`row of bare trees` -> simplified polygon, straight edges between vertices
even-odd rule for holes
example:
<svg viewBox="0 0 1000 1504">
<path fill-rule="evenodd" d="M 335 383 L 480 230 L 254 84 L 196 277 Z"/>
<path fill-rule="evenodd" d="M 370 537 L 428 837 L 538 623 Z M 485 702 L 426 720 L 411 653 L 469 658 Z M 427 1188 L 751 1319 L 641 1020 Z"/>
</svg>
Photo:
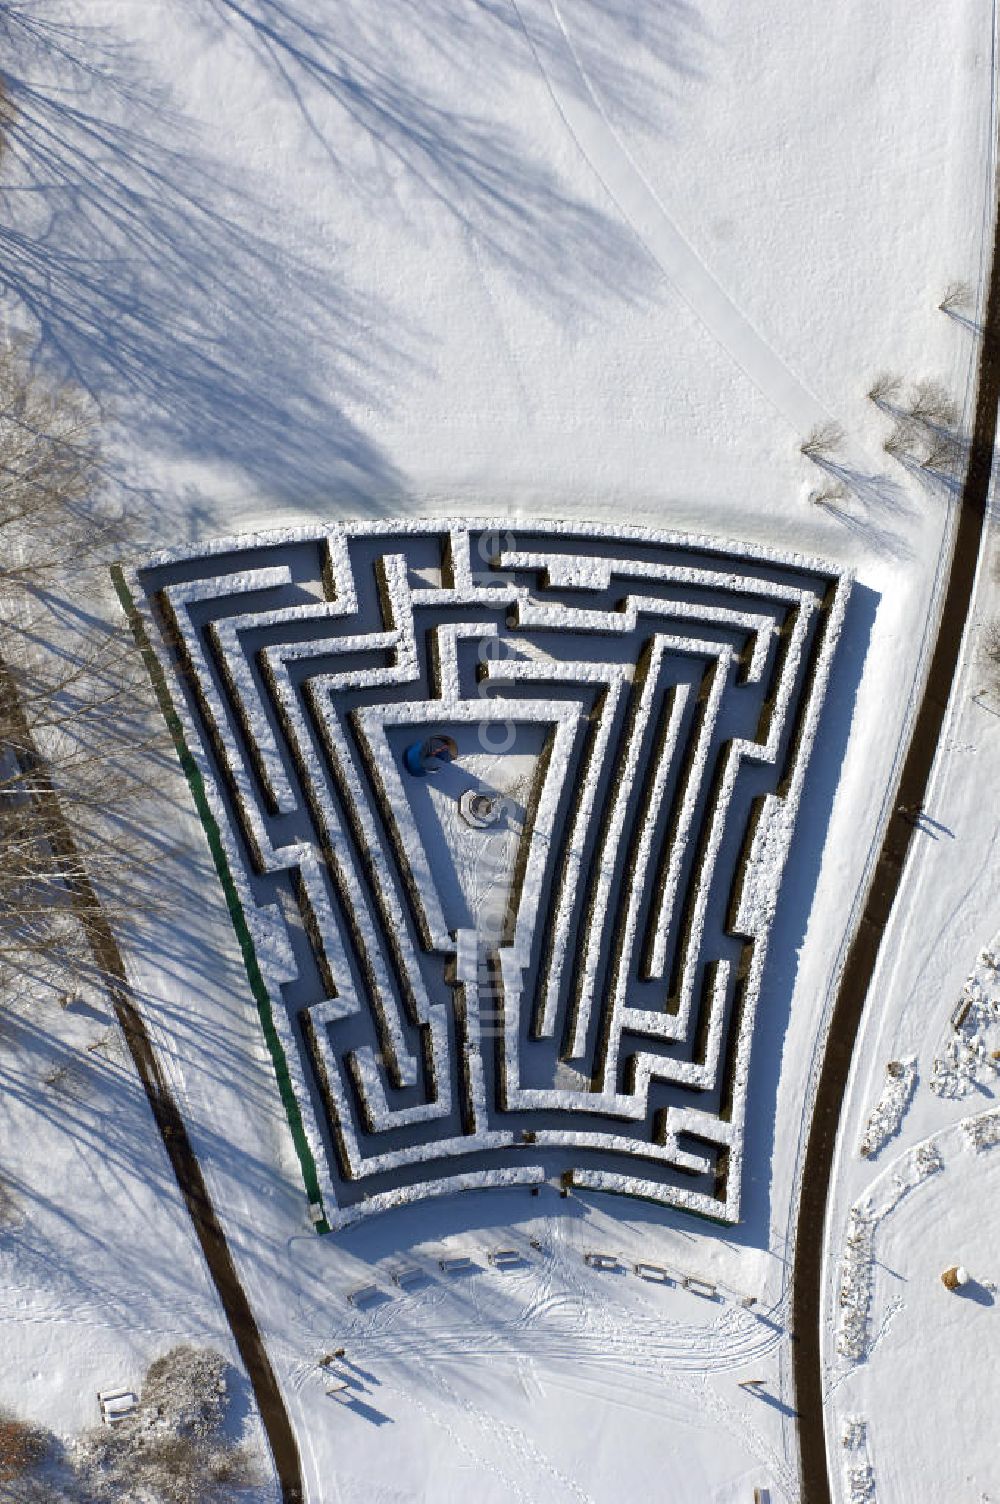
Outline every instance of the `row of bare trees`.
<svg viewBox="0 0 1000 1504">
<path fill-rule="evenodd" d="M 881 412 L 893 421 L 893 428 L 882 444 L 886 453 L 903 464 L 933 473 L 938 479 L 954 482 L 967 455 L 968 442 L 961 429 L 959 409 L 945 386 L 928 377 L 908 384 L 896 373 L 882 370 L 874 378 L 866 395 Z M 846 471 L 835 459 L 845 437 L 843 428 L 832 420 L 814 427 L 799 448 L 827 477 L 823 486 L 811 494 L 814 503 L 834 505 L 846 499 L 848 488 L 840 477 Z M 988 679 L 982 692 L 1000 696 L 1000 616 L 984 623 L 977 653 Z M 942 311 L 965 322 L 973 301 L 970 288 L 964 283 L 950 284 L 939 306 Z M 1000 561 L 994 563 L 993 581 L 1000 585 Z"/>
<path fill-rule="evenodd" d="M 885 453 L 911 471 L 921 470 L 946 487 L 953 487 L 968 451 L 968 441 L 961 429 L 959 409 L 946 388 L 933 378 L 924 378 L 908 383 L 895 373 L 884 369 L 876 374 L 866 395 L 892 423 L 892 429 L 882 443 Z M 800 452 L 815 465 L 823 475 L 823 483 L 809 495 L 813 503 L 834 507 L 847 500 L 851 489 L 849 469 L 837 458 L 845 437 L 843 427 L 832 419 L 817 424 L 800 445 Z M 938 306 L 948 317 L 974 330 L 974 292 L 966 282 L 950 282 Z"/>
<path fill-rule="evenodd" d="M 138 664 L 124 630 L 106 620 L 106 559 L 121 546 L 122 526 L 108 511 L 95 408 L 77 388 L 54 382 L 34 370 L 29 345 L 9 336 L 0 351 L 0 1001 L 9 1001 L 20 987 L 53 987 L 69 995 L 93 966 L 87 926 L 100 903 L 111 920 L 132 915 L 136 882 L 130 832 L 137 793 L 140 743 Z"/>
<path fill-rule="evenodd" d="M 884 370 L 876 376 L 868 392 L 869 399 L 893 421 L 893 429 L 883 442 L 883 451 L 897 460 L 943 477 L 953 477 L 965 451 L 965 443 L 959 427 L 959 415 L 956 405 L 944 387 L 932 379 L 918 380 L 907 389 L 901 378 Z M 835 421 L 817 425 L 800 446 L 801 453 L 823 469 L 836 470 L 833 459 L 844 438 L 844 430 Z"/>
</svg>

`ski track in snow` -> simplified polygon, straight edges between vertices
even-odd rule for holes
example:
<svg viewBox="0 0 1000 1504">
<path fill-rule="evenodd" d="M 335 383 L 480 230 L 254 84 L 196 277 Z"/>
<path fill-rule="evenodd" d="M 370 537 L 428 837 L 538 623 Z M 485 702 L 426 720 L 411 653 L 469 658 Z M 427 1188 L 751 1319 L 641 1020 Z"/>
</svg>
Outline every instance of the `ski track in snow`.
<svg viewBox="0 0 1000 1504">
<path fill-rule="evenodd" d="M 561 1473 L 524 1433 L 492 1412 L 482 1411 L 451 1385 L 440 1372 L 436 1370 L 435 1375 L 439 1386 L 454 1406 L 475 1423 L 487 1439 L 496 1435 L 502 1438 L 504 1453 L 516 1455 L 530 1473 L 533 1481 L 543 1475 L 581 1504 L 594 1504 L 592 1497 L 572 1479 Z M 547 1491 L 544 1497 L 553 1498 L 552 1494 Z"/>
<path fill-rule="evenodd" d="M 581 91 L 576 94 L 559 86 L 555 71 L 545 64 L 546 42 L 531 12 L 538 0 L 509 0 L 555 106 L 580 153 L 651 259 L 702 324 L 764 397 L 803 437 L 816 427 L 831 422 L 831 415 L 735 304 L 681 231 L 608 117 L 577 52 L 555 0 L 546 0 L 567 62 L 580 79 Z"/>
</svg>

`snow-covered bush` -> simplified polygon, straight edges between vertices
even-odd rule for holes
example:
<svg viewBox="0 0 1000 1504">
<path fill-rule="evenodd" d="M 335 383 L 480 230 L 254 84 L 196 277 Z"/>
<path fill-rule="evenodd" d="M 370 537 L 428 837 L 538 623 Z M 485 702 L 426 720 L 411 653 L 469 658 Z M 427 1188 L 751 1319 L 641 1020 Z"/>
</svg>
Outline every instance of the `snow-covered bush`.
<svg viewBox="0 0 1000 1504">
<path fill-rule="evenodd" d="M 944 1163 L 940 1150 L 934 1141 L 930 1140 L 919 1145 L 904 1156 L 896 1165 L 885 1187 L 877 1212 L 877 1221 L 890 1214 L 902 1200 L 931 1176 L 943 1170 Z"/>
<path fill-rule="evenodd" d="M 1000 975 L 993 949 L 987 948 L 981 952 L 971 973 L 967 978 L 952 1013 L 948 1028 L 948 1036 L 933 1063 L 930 1085 L 936 1095 L 955 1098 L 967 1095 L 977 1086 L 991 1088 L 1000 1069 Z"/>
<path fill-rule="evenodd" d="M 851 1450 L 858 1450 L 866 1445 L 867 1439 L 867 1424 L 861 1416 L 850 1415 L 845 1418 L 841 1437 L 844 1448 Z"/>
<path fill-rule="evenodd" d="M 879 1099 L 869 1117 L 859 1148 L 860 1156 L 868 1158 L 876 1156 L 887 1141 L 898 1132 L 913 1095 L 917 1081 L 916 1056 L 890 1061 L 886 1067 L 886 1076 Z"/>
<path fill-rule="evenodd" d="M 150 1365 L 142 1387 L 140 1409 L 181 1435 L 204 1436 L 217 1433 L 224 1417 L 227 1393 L 226 1375 L 228 1364 L 221 1354 L 211 1349 L 177 1346 Z"/>
<path fill-rule="evenodd" d="M 248 1454 L 216 1438 L 200 1438 L 194 1435 L 131 1429 L 127 1434 L 121 1426 L 109 1434 L 98 1470 L 93 1465 L 95 1454 L 91 1451 L 84 1472 L 85 1499 L 90 1495 L 96 1501 L 120 1504 L 126 1499 L 133 1504 L 229 1504 L 235 1492 L 253 1485 L 254 1471 Z"/>
<path fill-rule="evenodd" d="M 33 1471 L 48 1450 L 49 1442 L 45 1432 L 19 1419 L 6 1411 L 0 1411 L 0 1482 L 7 1486 L 11 1480 Z"/>
<path fill-rule="evenodd" d="M 90 1500 L 79 1492 L 76 1483 L 65 1484 L 31 1474 L 26 1474 L 5 1484 L 3 1496 L 4 1504 L 90 1504 Z"/>
<path fill-rule="evenodd" d="M 869 1208 L 855 1206 L 850 1209 L 840 1270 L 839 1289 L 840 1320 L 836 1346 L 839 1353 L 857 1362 L 863 1357 L 867 1347 L 870 1306 L 873 1288 L 873 1261 L 875 1221 Z"/>
<path fill-rule="evenodd" d="M 984 630 L 981 647 L 981 652 L 991 678 L 993 689 L 1000 689 L 1000 618 L 989 623 Z"/>
<path fill-rule="evenodd" d="M 846 1497 L 850 1504 L 875 1504 L 876 1496 L 874 1471 L 867 1463 L 848 1467 L 845 1471 Z"/>
<path fill-rule="evenodd" d="M 1000 1111 L 991 1111 L 963 1120 L 961 1124 L 962 1131 L 970 1148 L 977 1153 L 983 1153 L 1000 1143 Z"/>
<path fill-rule="evenodd" d="M 179 1346 L 154 1362 L 148 1370 L 135 1414 L 111 1427 L 99 1427 L 82 1437 L 75 1450 L 74 1465 L 80 1487 L 79 1498 L 87 1504 L 216 1504 L 227 1504 L 256 1482 L 256 1469 L 251 1451 L 227 1438 L 223 1430 L 227 1404 L 226 1359 L 214 1350 Z"/>
</svg>

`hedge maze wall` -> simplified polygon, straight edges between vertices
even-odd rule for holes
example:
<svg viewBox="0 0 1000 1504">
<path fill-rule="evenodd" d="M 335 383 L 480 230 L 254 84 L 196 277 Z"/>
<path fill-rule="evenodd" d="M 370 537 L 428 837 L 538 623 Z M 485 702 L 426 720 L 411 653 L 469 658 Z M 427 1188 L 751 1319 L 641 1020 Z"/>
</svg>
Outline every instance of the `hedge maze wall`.
<svg viewBox="0 0 1000 1504">
<path fill-rule="evenodd" d="M 819 563 L 696 538 L 584 527 L 435 521 L 342 526 L 224 540 L 195 553 L 161 553 L 128 581 L 216 818 L 268 997 L 287 1097 L 300 1117 L 328 1225 L 434 1193 L 563 1177 L 563 1184 L 635 1195 L 730 1222 L 738 1219 L 749 1056 L 767 940 L 849 583 Z M 458 755 L 415 775 L 403 755 L 434 737 L 449 737 Z M 468 822 L 469 798 L 492 796 L 486 822 Z"/>
</svg>

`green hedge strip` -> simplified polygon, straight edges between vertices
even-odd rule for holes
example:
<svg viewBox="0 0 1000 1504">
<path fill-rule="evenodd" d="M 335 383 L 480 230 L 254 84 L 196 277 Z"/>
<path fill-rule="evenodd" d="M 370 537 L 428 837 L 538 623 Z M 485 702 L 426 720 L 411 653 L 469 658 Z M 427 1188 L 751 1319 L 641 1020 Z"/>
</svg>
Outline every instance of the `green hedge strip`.
<svg viewBox="0 0 1000 1504">
<path fill-rule="evenodd" d="M 111 566 L 112 581 L 151 680 L 160 709 L 172 737 L 179 761 L 186 778 L 210 849 L 239 945 L 299 1162 L 303 1181 L 309 1201 L 323 1207 L 314 1158 L 304 1131 L 300 1108 L 291 1082 L 285 1054 L 274 1024 L 272 1002 L 262 976 L 251 934 L 214 815 L 210 807 L 200 769 L 189 748 L 161 666 L 148 639 L 144 625 L 120 565 Z M 315 1224 L 319 1233 L 331 1231 L 324 1218 Z"/>
</svg>

